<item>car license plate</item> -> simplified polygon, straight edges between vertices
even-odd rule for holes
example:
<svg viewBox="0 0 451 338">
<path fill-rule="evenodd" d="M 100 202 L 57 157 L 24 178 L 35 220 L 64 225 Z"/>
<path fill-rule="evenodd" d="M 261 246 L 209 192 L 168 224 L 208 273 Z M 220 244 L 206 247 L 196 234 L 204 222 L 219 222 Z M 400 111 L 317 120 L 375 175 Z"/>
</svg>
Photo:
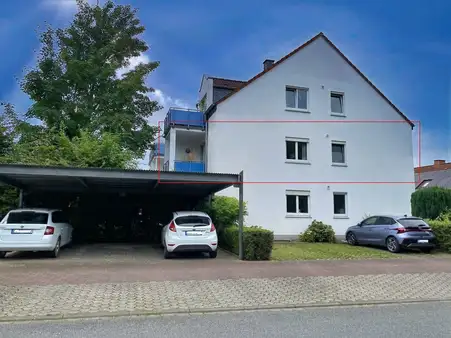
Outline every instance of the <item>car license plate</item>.
<svg viewBox="0 0 451 338">
<path fill-rule="evenodd" d="M 202 233 L 189 231 L 185 231 L 185 236 L 202 236 Z"/>
<path fill-rule="evenodd" d="M 32 230 L 24 229 L 14 229 L 10 232 L 13 234 L 32 234 L 33 231 Z"/>
<path fill-rule="evenodd" d="M 418 243 L 427 243 L 430 241 L 426 240 L 418 240 Z"/>
</svg>

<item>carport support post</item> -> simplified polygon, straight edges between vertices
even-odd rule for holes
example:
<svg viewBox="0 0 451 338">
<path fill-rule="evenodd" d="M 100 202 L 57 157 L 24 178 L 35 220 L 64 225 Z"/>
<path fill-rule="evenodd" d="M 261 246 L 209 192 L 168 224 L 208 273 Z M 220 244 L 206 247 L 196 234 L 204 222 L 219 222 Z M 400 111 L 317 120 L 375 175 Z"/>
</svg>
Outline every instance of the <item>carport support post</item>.
<svg viewBox="0 0 451 338">
<path fill-rule="evenodd" d="M 19 208 L 23 208 L 24 202 L 23 204 L 24 196 L 23 191 L 24 190 L 20 189 L 19 194 L 19 199 L 18 206 Z"/>
<path fill-rule="evenodd" d="M 243 190 L 243 171 L 240 172 L 239 194 L 239 218 L 238 222 L 239 230 L 239 258 L 240 260 L 244 260 L 244 247 L 243 234 L 244 212 Z"/>
</svg>

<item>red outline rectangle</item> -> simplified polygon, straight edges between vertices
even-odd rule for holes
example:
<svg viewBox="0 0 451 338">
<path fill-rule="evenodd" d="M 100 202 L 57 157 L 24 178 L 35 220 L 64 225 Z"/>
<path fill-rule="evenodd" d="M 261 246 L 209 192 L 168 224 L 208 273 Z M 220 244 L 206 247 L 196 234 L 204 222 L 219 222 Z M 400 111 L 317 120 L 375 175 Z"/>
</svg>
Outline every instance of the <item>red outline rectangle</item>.
<svg viewBox="0 0 451 338">
<path fill-rule="evenodd" d="M 282 123 L 406 123 L 410 126 L 409 122 L 402 120 L 218 120 L 214 121 L 208 121 L 205 123 Z M 372 181 L 364 182 L 339 182 L 341 181 L 333 182 L 286 182 L 282 181 L 274 182 L 265 181 L 261 182 L 253 182 L 247 181 L 239 182 L 235 182 L 235 184 L 311 184 L 419 184 L 421 181 L 421 173 L 418 171 L 418 181 L 410 182 L 376 182 Z M 160 166 L 160 158 L 158 158 L 158 184 L 211 184 L 211 182 L 205 182 L 201 181 L 197 182 L 169 182 L 161 181 L 160 177 L 161 173 Z M 411 122 L 418 126 L 418 167 L 421 167 L 421 120 L 411 120 Z M 158 121 L 158 149 L 160 149 L 161 124 L 165 121 Z M 171 123 L 181 123 L 191 124 L 196 121 L 189 121 L 178 120 Z M 230 182 L 213 182 L 217 184 L 230 184 Z M 197 121 L 198 122 L 204 122 L 202 121 Z"/>
</svg>

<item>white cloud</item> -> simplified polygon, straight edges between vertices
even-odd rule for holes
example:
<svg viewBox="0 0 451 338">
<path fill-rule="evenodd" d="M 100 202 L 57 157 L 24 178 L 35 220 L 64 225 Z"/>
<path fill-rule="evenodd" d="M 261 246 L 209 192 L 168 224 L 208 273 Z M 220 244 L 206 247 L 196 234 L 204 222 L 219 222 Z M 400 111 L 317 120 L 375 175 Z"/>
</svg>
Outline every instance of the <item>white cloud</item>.
<svg viewBox="0 0 451 338">
<path fill-rule="evenodd" d="M 159 89 L 155 89 L 155 91 L 149 95 L 152 100 L 156 100 L 162 107 L 162 109 L 154 113 L 152 117 L 149 120 L 149 124 L 154 125 L 158 125 L 158 121 L 163 121 L 167 113 L 169 108 L 173 107 L 184 108 L 190 108 L 189 104 L 183 100 L 169 96 L 164 93 Z M 161 122 L 160 125 L 161 127 Z"/>
<path fill-rule="evenodd" d="M 167 112 L 170 107 L 187 108 L 191 106 L 183 100 L 176 98 L 166 94 L 160 89 L 155 89 L 154 91 L 149 93 L 149 97 L 153 100 L 156 100 L 162 107 L 162 109 L 154 113 L 154 114 L 149 120 L 149 124 L 154 125 L 158 125 L 158 121 L 163 121 Z M 140 54 L 142 55 L 136 57 L 132 57 L 129 61 L 129 65 L 117 71 L 117 77 L 122 77 L 126 73 L 132 70 L 137 66 L 142 63 L 146 63 L 150 62 L 150 58 L 145 54 Z"/>
<path fill-rule="evenodd" d="M 145 54 L 138 55 L 140 56 L 130 58 L 128 66 L 124 67 L 123 68 L 118 70 L 116 76 L 121 77 L 126 73 L 136 68 L 139 64 L 143 63 L 145 64 L 150 62 L 150 58 Z"/>
<path fill-rule="evenodd" d="M 63 19 L 71 16 L 75 14 L 77 10 L 77 4 L 76 0 L 42 0 L 42 4 L 44 8 L 54 11 L 59 19 Z M 84 0 L 92 5 L 97 3 L 97 0 Z"/>
</svg>

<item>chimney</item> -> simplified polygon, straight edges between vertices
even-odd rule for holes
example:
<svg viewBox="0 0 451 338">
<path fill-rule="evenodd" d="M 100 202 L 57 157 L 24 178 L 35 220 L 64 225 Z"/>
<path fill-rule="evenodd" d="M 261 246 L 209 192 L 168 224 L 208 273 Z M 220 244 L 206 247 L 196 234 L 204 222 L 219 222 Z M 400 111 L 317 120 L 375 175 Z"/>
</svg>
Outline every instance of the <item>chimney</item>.
<svg viewBox="0 0 451 338">
<path fill-rule="evenodd" d="M 266 71 L 273 67 L 275 61 L 273 60 L 267 59 L 263 62 L 263 67 L 265 72 Z"/>
<path fill-rule="evenodd" d="M 438 167 L 446 164 L 446 161 L 444 160 L 434 160 L 434 167 Z"/>
</svg>

